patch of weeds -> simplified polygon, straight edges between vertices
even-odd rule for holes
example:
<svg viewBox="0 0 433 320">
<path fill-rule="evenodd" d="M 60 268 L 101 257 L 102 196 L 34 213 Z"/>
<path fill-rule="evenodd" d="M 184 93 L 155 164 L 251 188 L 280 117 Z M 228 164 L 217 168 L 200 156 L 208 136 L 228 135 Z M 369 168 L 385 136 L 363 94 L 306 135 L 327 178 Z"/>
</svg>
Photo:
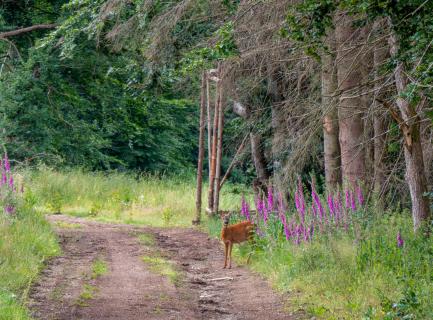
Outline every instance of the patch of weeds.
<svg viewBox="0 0 433 320">
<path fill-rule="evenodd" d="M 155 240 L 153 236 L 153 235 L 146 233 L 141 233 L 137 236 L 141 244 L 148 246 L 154 246 L 155 244 Z"/>
<path fill-rule="evenodd" d="M 93 262 L 92 267 L 92 271 L 91 278 L 94 279 L 95 279 L 107 273 L 108 269 L 106 262 L 99 258 Z"/>
<path fill-rule="evenodd" d="M 82 306 L 88 306 L 88 305 L 87 301 L 94 298 L 94 296 L 97 292 L 98 290 L 96 287 L 89 284 L 84 284 L 83 289 L 76 303 L 77 305 Z"/>
<path fill-rule="evenodd" d="M 64 229 L 78 229 L 82 228 L 82 225 L 77 223 L 70 223 L 62 221 L 57 221 L 53 223 L 55 226 Z"/>
<path fill-rule="evenodd" d="M 163 221 L 166 226 L 169 226 L 174 216 L 174 212 L 169 208 L 165 208 L 162 213 L 162 217 Z"/>
<path fill-rule="evenodd" d="M 180 283 L 180 277 L 179 273 L 175 269 L 173 263 L 169 261 L 158 255 L 152 256 L 145 256 L 141 258 L 149 267 L 152 272 L 159 274 L 166 277 L 177 287 Z"/>
</svg>

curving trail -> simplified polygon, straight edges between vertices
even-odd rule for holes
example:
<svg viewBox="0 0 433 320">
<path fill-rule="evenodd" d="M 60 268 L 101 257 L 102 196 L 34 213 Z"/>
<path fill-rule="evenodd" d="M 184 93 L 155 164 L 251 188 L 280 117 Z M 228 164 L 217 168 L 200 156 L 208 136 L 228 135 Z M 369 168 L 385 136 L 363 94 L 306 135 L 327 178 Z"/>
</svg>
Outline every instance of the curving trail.
<svg viewBox="0 0 433 320">
<path fill-rule="evenodd" d="M 230 270 L 222 270 L 223 252 L 219 242 L 196 230 L 176 228 L 164 229 L 94 222 L 82 219 L 59 215 L 47 217 L 54 225 L 61 241 L 63 252 L 61 256 L 51 260 L 30 292 L 29 306 L 35 319 L 56 320 L 87 319 L 92 320 L 122 319 L 126 320 L 161 319 L 223 319 L 230 320 L 253 319 L 295 319 L 283 311 L 284 307 L 281 297 L 270 289 L 266 281 L 242 267 L 235 266 Z M 155 257 L 155 255 L 171 262 L 180 275 L 178 281 L 172 281 L 144 262 L 142 257 Z M 91 273 L 96 261 L 104 261 L 108 271 L 100 276 Z M 139 234 L 147 234 L 153 236 L 155 244 L 141 243 L 138 239 Z"/>
</svg>

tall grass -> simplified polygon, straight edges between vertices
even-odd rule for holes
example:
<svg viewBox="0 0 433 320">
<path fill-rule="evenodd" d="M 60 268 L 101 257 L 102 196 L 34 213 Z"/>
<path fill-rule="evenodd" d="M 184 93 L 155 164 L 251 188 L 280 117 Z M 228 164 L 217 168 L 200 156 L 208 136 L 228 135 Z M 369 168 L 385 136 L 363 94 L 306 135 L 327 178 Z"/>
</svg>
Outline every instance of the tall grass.
<svg viewBox="0 0 433 320">
<path fill-rule="evenodd" d="M 25 303 L 30 285 L 37 275 L 46 259 L 59 253 L 59 248 L 55 236 L 52 232 L 50 227 L 41 214 L 32 209 L 24 195 L 24 202 L 14 207 L 13 213 L 0 212 L 0 319 L 9 320 L 22 320 L 29 319 L 29 315 L 25 307 Z"/>
<path fill-rule="evenodd" d="M 76 216 L 89 217 L 102 221 L 141 224 L 160 227 L 167 226 L 178 226 L 185 227 L 190 226 L 195 214 L 195 194 L 196 190 L 194 176 L 179 177 L 171 176 L 135 175 L 131 173 L 103 173 L 99 172 L 93 173 L 86 172 L 76 169 L 61 172 L 45 168 L 38 170 L 22 171 L 29 184 L 28 189 L 35 201 L 35 205 L 40 212 L 55 213 L 59 212 Z M 231 208 L 239 206 L 241 195 L 245 190 L 243 186 L 227 184 L 222 190 L 220 208 Z M 203 208 L 207 204 L 206 193 L 204 191 Z"/>
</svg>

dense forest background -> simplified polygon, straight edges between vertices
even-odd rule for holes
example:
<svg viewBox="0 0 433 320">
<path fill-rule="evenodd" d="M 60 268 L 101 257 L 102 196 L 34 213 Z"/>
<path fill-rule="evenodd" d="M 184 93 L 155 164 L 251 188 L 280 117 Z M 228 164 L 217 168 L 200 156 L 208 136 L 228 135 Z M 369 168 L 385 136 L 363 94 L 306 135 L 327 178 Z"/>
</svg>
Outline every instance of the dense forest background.
<svg viewBox="0 0 433 320">
<path fill-rule="evenodd" d="M 232 177 L 240 181 L 250 181 L 255 176 L 262 185 L 267 185 L 270 178 L 278 189 L 287 190 L 300 175 L 306 181 L 313 175 L 320 186 L 334 188 L 342 183 L 363 184 L 370 196 L 389 206 L 413 204 L 415 225 L 430 216 L 427 195 L 430 188 L 433 154 L 431 135 L 432 26 L 429 21 L 430 1 L 257 1 L 75 1 L 1 1 L 1 84 L 2 142 L 12 158 L 25 163 L 45 163 L 56 166 L 81 166 L 93 169 L 135 169 L 157 172 L 180 172 L 193 168 L 197 159 L 198 113 L 201 72 L 222 63 L 225 113 L 224 160 L 222 166 L 226 168 L 240 141 L 249 132 L 250 147 L 241 154 L 240 165 Z M 49 28 L 9 36 L 6 32 L 47 23 Z"/>
</svg>

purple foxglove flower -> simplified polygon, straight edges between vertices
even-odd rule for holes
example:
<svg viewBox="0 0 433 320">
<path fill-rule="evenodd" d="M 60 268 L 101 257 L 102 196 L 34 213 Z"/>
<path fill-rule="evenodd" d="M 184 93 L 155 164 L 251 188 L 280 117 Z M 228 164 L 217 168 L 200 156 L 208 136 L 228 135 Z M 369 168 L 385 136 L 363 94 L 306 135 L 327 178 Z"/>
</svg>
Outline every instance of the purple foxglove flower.
<svg viewBox="0 0 433 320">
<path fill-rule="evenodd" d="M 268 218 L 268 209 L 265 204 L 263 207 L 263 220 L 266 225 Z"/>
<path fill-rule="evenodd" d="M 12 176 L 10 176 L 9 182 L 9 186 L 13 191 L 14 187 L 14 180 Z"/>
<path fill-rule="evenodd" d="M 331 217 L 335 215 L 335 209 L 334 202 L 332 194 L 329 194 L 327 198 L 328 205 L 330 214 Z"/>
<path fill-rule="evenodd" d="M 350 190 L 347 189 L 345 192 L 345 202 L 346 208 L 350 208 L 350 201 L 351 197 L 350 194 Z"/>
<path fill-rule="evenodd" d="M 272 186 L 269 186 L 268 189 L 268 199 L 267 197 L 268 203 L 268 210 L 271 211 L 273 210 L 274 206 L 273 193 Z"/>
<path fill-rule="evenodd" d="M 314 204 L 313 202 L 311 205 L 313 217 L 317 217 L 317 209 L 315 205 Z"/>
<path fill-rule="evenodd" d="M 245 202 L 245 213 L 244 211 L 245 217 L 248 219 L 246 220 L 251 220 L 249 209 L 249 204 Z"/>
<path fill-rule="evenodd" d="M 357 192 L 358 202 L 360 206 L 363 206 L 364 204 L 364 199 L 361 187 L 359 185 L 357 188 Z"/>
<path fill-rule="evenodd" d="M 356 205 L 355 196 L 353 192 L 350 193 L 351 199 L 350 198 L 351 202 L 351 208 L 354 212 L 355 211 L 357 210 Z"/>
<path fill-rule="evenodd" d="M 9 160 L 6 152 L 4 159 L 4 167 L 6 172 L 9 172 L 10 170 L 10 165 Z"/>
<path fill-rule="evenodd" d="M 323 218 L 325 218 L 325 222 L 327 222 L 327 219 L 324 213 L 324 209 L 320 199 L 316 192 L 314 188 L 313 187 L 312 193 L 312 197 L 314 201 L 319 213 L 320 220 L 321 222 Z"/>
<path fill-rule="evenodd" d="M 10 215 L 14 213 L 15 212 L 15 208 L 13 206 L 9 205 L 8 205 L 4 207 L 5 212 Z"/>
<path fill-rule="evenodd" d="M 1 178 L 1 182 L 0 185 L 8 184 L 7 183 L 7 177 L 5 172 L 3 170 Z"/>
<path fill-rule="evenodd" d="M 404 241 L 402 237 L 400 232 L 398 232 L 397 237 L 397 246 L 400 248 L 404 246 Z"/>
</svg>

